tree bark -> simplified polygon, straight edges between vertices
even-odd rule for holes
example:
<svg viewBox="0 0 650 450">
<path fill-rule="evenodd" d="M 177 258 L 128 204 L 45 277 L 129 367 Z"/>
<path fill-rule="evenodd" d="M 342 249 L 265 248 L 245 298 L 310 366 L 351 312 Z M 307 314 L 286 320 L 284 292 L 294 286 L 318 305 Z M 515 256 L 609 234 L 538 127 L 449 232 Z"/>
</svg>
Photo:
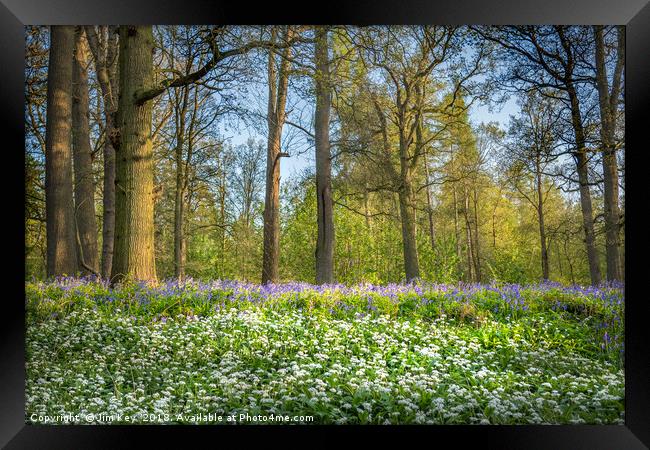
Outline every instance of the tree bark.
<svg viewBox="0 0 650 450">
<path fill-rule="evenodd" d="M 459 267 L 459 271 L 462 258 L 461 255 L 460 239 L 459 222 L 458 203 L 457 196 L 456 183 L 453 183 L 453 190 L 454 216 L 455 246 L 456 254 Z"/>
<path fill-rule="evenodd" d="M 364 184 L 364 216 L 365 220 L 366 228 L 370 229 L 371 225 L 370 208 L 370 198 L 369 200 L 370 193 L 368 189 L 368 185 L 366 181 Z"/>
<path fill-rule="evenodd" d="M 573 154 L 575 159 L 579 185 L 580 198 L 583 220 L 583 229 L 585 236 L 585 242 L 592 285 L 598 284 L 600 280 L 599 256 L 595 244 L 595 238 L 593 222 L 593 212 L 588 181 L 588 165 L 585 142 L 585 136 L 578 97 L 575 86 L 576 80 L 574 73 L 576 66 L 576 54 L 581 53 L 579 42 L 573 42 L 565 33 L 568 27 L 564 25 L 558 25 L 554 28 L 564 52 L 564 56 L 560 55 L 559 47 L 545 49 L 536 33 L 532 32 L 530 27 L 511 27 L 519 37 L 530 37 L 529 41 L 535 48 L 530 51 L 524 48 L 515 46 L 505 40 L 495 39 L 506 48 L 514 49 L 516 54 L 521 55 L 538 70 L 545 72 L 556 81 L 550 85 L 541 78 L 532 80 L 518 74 L 519 70 L 515 70 L 514 77 L 541 90 L 551 86 L 567 93 L 570 104 L 571 120 L 575 138 L 576 147 Z M 562 69 L 558 71 L 556 62 L 559 62 Z"/>
<path fill-rule="evenodd" d="M 588 183 L 588 163 L 586 151 L 585 138 L 578 98 L 575 89 L 570 82 L 568 85 L 568 92 L 571 103 L 572 123 L 576 141 L 576 150 L 574 154 L 578 176 L 580 199 L 583 221 L 583 227 L 585 235 L 585 244 L 587 252 L 591 282 L 592 286 L 600 283 L 600 276 L 599 257 L 595 243 L 595 236 L 593 222 L 593 211 L 589 186 Z"/>
<path fill-rule="evenodd" d="M 226 207 L 227 189 L 226 180 L 227 164 L 228 164 L 226 155 L 223 155 L 222 166 L 220 173 L 219 196 L 219 213 L 221 224 L 219 236 L 220 242 L 221 258 L 225 261 L 226 237 Z M 222 266 L 222 274 L 226 273 Z"/>
<path fill-rule="evenodd" d="M 469 198 L 466 186 L 463 186 L 463 194 L 464 204 L 463 213 L 465 221 L 466 233 L 467 258 L 468 276 L 468 281 L 472 282 L 476 281 L 475 272 L 473 248 L 473 243 L 471 226 L 469 212 Z"/>
<path fill-rule="evenodd" d="M 556 246 L 555 244 L 557 255 L 558 266 L 559 270 L 561 279 L 564 275 L 563 267 L 562 263 L 562 259 L 559 248 L 559 243 L 557 239 L 555 241 Z"/>
<path fill-rule="evenodd" d="M 416 238 L 415 211 L 413 201 L 413 191 L 409 173 L 402 173 L 402 187 L 399 191 L 399 200 L 403 247 L 405 276 L 407 281 L 420 278 Z"/>
<path fill-rule="evenodd" d="M 184 193 L 184 173 L 183 175 L 184 162 L 183 158 L 184 150 L 186 114 L 187 110 L 189 93 L 189 88 L 185 85 L 182 89 L 182 97 L 180 109 L 177 113 L 176 136 L 175 160 L 176 166 L 176 179 L 174 211 L 174 257 L 175 277 L 179 279 L 183 279 L 185 275 L 184 254 L 183 241 L 184 203 L 183 199 Z"/>
<path fill-rule="evenodd" d="M 72 114 L 72 84 L 73 58 L 75 43 L 75 30 L 73 26 L 51 26 L 49 66 L 48 71 L 45 169 L 45 192 L 47 247 L 47 277 L 76 274 L 78 266 L 74 219 L 71 136 Z"/>
<path fill-rule="evenodd" d="M 319 25 L 316 29 L 315 59 L 316 65 L 315 81 L 316 89 L 315 131 L 316 170 L 317 216 L 317 224 L 318 230 L 316 252 L 316 284 L 334 283 L 333 262 L 334 232 L 332 194 L 331 187 L 331 169 L 329 133 L 330 105 L 331 101 L 329 57 L 328 52 L 328 37 L 327 28 Z"/>
<path fill-rule="evenodd" d="M 474 235 L 475 267 L 476 281 L 481 283 L 481 278 L 480 247 L 479 223 L 478 212 L 478 194 L 475 185 L 473 191 L 473 205 L 474 215 L 473 219 L 474 229 Z"/>
<path fill-rule="evenodd" d="M 95 187 L 92 170 L 92 160 L 90 138 L 88 81 L 87 72 L 86 44 L 82 27 L 77 27 L 75 31 L 75 48 L 73 68 L 72 137 L 74 168 L 74 192 L 75 220 L 78 236 L 78 257 L 81 272 L 87 274 L 99 274 L 97 230 L 94 193 Z"/>
<path fill-rule="evenodd" d="M 103 186 L 102 241 L 101 272 L 102 278 L 111 278 L 115 227 L 115 153 L 114 142 L 118 136 L 115 120 L 117 108 L 118 85 L 116 79 L 118 44 L 116 27 L 108 27 L 108 36 L 106 46 L 101 46 L 94 26 L 86 26 L 85 29 L 88 42 L 95 64 L 97 78 L 101 90 L 104 109 L 105 131 L 105 139 L 103 149 Z M 104 33 L 103 27 L 99 27 Z"/>
<path fill-rule="evenodd" d="M 566 237 L 563 244 L 565 256 L 567 260 L 569 267 L 571 281 L 575 286 L 575 280 L 573 266 L 568 250 L 567 246 L 568 240 Z"/>
<path fill-rule="evenodd" d="M 607 280 L 622 280 L 622 273 L 620 253 L 620 240 L 619 231 L 620 227 L 618 199 L 618 172 L 616 154 L 615 136 L 616 114 L 622 74 L 624 63 L 624 27 L 618 27 L 618 37 L 617 60 L 614 71 L 613 84 L 610 92 L 605 61 L 605 54 L 603 32 L 603 26 L 595 26 L 594 30 L 596 46 L 596 69 L 601 123 L 600 134 L 603 154 L 604 204 L 606 236 L 606 248 Z"/>
<path fill-rule="evenodd" d="M 116 149 L 116 179 L 115 251 L 112 272 L 114 282 L 128 277 L 138 280 L 156 280 L 154 249 L 153 166 L 153 158 L 151 134 L 152 114 L 152 100 L 137 101 L 137 93 L 150 88 L 153 83 L 153 35 L 151 26 L 120 26 L 120 44 L 119 67 L 120 91 L 118 115 L 118 123 L 120 131 L 119 145 Z"/>
<path fill-rule="evenodd" d="M 538 157 L 536 167 L 536 179 L 537 201 L 537 212 L 540 236 L 541 254 L 541 259 L 543 280 L 549 280 L 549 266 L 548 249 L 547 245 L 543 206 L 542 190 L 541 167 L 540 169 L 539 155 Z"/>
<path fill-rule="evenodd" d="M 416 235 L 415 197 L 412 184 L 412 173 L 409 152 L 410 141 L 406 136 L 407 132 L 404 125 L 406 122 L 406 116 L 405 105 L 400 105 L 398 109 L 399 136 L 399 148 L 400 162 L 399 193 L 400 215 L 402 230 L 402 234 L 404 265 L 406 280 L 409 281 L 420 278 L 419 264 L 418 257 Z M 420 121 L 419 116 L 413 120 Z M 419 147 L 416 151 L 420 151 Z"/>
<path fill-rule="evenodd" d="M 289 60 L 291 56 L 291 46 L 286 46 L 283 51 L 279 72 L 276 77 L 276 60 L 273 50 L 269 52 L 268 68 L 269 88 L 268 113 L 267 121 L 268 127 L 267 161 L 264 218 L 264 223 L 262 283 L 276 283 L 279 279 L 279 199 L 280 159 L 283 155 L 280 150 L 282 130 L 284 124 L 289 72 Z M 292 27 L 288 26 L 284 34 L 284 41 L 288 42 L 292 38 L 293 32 Z"/>
<path fill-rule="evenodd" d="M 423 158 L 425 169 L 425 181 L 427 185 L 426 189 L 427 207 L 427 211 L 429 230 L 430 243 L 432 251 L 435 251 L 435 242 L 434 225 L 433 208 L 431 196 L 430 181 L 430 175 L 428 162 L 427 157 L 427 153 L 424 153 Z"/>
</svg>

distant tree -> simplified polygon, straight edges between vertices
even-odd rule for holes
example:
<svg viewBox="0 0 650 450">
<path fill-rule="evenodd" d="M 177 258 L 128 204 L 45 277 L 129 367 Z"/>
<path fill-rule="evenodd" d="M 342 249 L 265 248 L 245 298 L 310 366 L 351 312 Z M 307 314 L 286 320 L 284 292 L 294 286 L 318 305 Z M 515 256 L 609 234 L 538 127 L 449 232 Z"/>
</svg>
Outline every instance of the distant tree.
<svg viewBox="0 0 650 450">
<path fill-rule="evenodd" d="M 45 26 L 26 26 L 25 91 L 26 104 L 25 115 L 25 240 L 26 278 L 41 277 L 46 275 L 47 257 L 45 195 L 44 181 L 45 177 L 44 157 L 46 150 L 45 134 L 46 128 L 46 113 L 48 70 L 49 41 L 50 29 Z"/>
<path fill-rule="evenodd" d="M 479 282 L 481 278 L 480 243 L 478 207 L 479 189 L 482 168 L 485 163 L 485 155 L 479 152 L 477 136 L 469 120 L 468 107 L 463 96 L 458 96 L 455 100 L 449 99 L 453 103 L 448 109 L 449 116 L 445 127 L 445 131 L 439 144 L 441 156 L 447 159 L 439 170 L 441 174 L 439 182 L 445 184 L 445 191 L 451 190 L 451 200 L 453 212 L 454 234 L 456 245 L 456 256 L 459 263 L 463 260 L 462 250 L 464 241 L 466 268 L 463 272 L 468 282 Z"/>
<path fill-rule="evenodd" d="M 240 203 L 240 216 L 247 228 L 253 225 L 254 208 L 259 196 L 263 189 L 263 181 L 264 172 L 263 165 L 265 153 L 265 149 L 262 142 L 256 142 L 250 138 L 245 145 L 241 145 L 235 148 L 236 153 L 235 160 L 236 168 L 233 177 L 234 192 Z"/>
<path fill-rule="evenodd" d="M 416 239 L 415 192 L 413 184 L 419 161 L 428 142 L 415 142 L 415 133 L 426 111 L 426 91 L 429 78 L 435 69 L 447 61 L 456 48 L 455 27 L 377 27 L 364 32 L 360 32 L 356 42 L 369 66 L 380 70 L 387 83 L 387 93 L 382 97 L 373 92 L 373 100 L 383 137 L 386 163 L 399 196 L 405 273 L 407 280 L 419 278 L 420 274 Z M 391 151 L 389 122 L 396 129 L 398 145 L 399 167 L 394 167 L 390 157 Z"/>
<path fill-rule="evenodd" d="M 585 96 L 580 93 L 591 82 L 592 76 L 590 70 L 591 61 L 587 62 L 591 44 L 587 27 L 556 26 L 515 26 L 476 28 L 483 37 L 500 45 L 508 53 L 508 80 L 520 88 L 534 90 L 554 96 L 564 104 L 573 130 L 572 154 L 575 162 L 575 171 L 577 172 L 586 248 L 590 271 L 591 283 L 595 285 L 600 282 L 601 277 L 599 260 L 594 229 L 594 218 L 589 179 L 589 157 L 587 145 L 587 137 L 583 107 Z"/>
<path fill-rule="evenodd" d="M 548 280 L 550 276 L 547 233 L 545 221 L 545 204 L 550 190 L 557 187 L 549 181 L 547 175 L 551 170 L 550 165 L 559 158 L 557 153 L 560 117 L 557 112 L 558 108 L 550 100 L 531 93 L 522 105 L 521 117 L 512 118 L 509 135 L 511 143 L 505 147 L 504 164 L 508 171 L 508 180 L 516 190 L 536 211 L 539 230 L 542 276 L 544 280 Z"/>
</svg>

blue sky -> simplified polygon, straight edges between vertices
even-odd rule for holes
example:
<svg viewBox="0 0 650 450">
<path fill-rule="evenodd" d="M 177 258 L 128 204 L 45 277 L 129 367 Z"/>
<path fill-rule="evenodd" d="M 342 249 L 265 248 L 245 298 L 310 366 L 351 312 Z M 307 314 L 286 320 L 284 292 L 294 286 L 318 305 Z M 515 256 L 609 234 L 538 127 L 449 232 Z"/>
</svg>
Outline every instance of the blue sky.
<svg viewBox="0 0 650 450">
<path fill-rule="evenodd" d="M 256 127 L 240 123 L 238 127 L 223 131 L 223 136 L 227 137 L 232 145 L 244 144 L 251 136 L 256 140 L 262 139 L 266 143 L 266 124 L 264 118 L 267 112 L 268 87 L 265 81 L 260 80 L 249 84 L 245 90 L 244 103 L 249 112 L 253 112 L 263 119 Z M 306 134 L 289 125 L 285 125 L 283 131 L 283 150 L 292 156 L 288 158 L 282 158 L 280 168 L 282 181 L 301 173 L 304 169 L 315 165 L 313 147 L 309 149 L 306 144 Z M 290 111 L 287 119 L 310 129 L 313 121 L 313 98 L 305 97 L 304 85 L 294 79 L 290 79 L 286 110 Z M 500 105 L 492 107 L 492 112 L 487 105 L 475 103 L 470 107 L 469 116 L 470 122 L 474 125 L 491 122 L 498 122 L 502 129 L 507 130 L 510 115 L 516 115 L 520 109 L 514 94 L 507 101 Z M 471 61 L 475 50 L 469 45 L 463 51 L 466 58 Z M 478 75 L 474 78 L 479 82 L 484 80 L 485 75 Z M 376 80 L 381 83 L 381 77 Z M 288 138 L 293 134 L 293 139 Z"/>
<path fill-rule="evenodd" d="M 488 106 L 474 104 L 470 109 L 469 116 L 472 123 L 477 125 L 484 121 L 485 123 L 494 121 L 499 123 L 501 128 L 506 129 L 510 115 L 516 115 L 519 108 L 514 96 L 501 106 L 495 107 L 490 111 Z M 288 158 L 283 158 L 281 162 L 281 181 L 286 180 L 298 174 L 308 167 L 313 167 L 314 163 L 314 157 L 311 151 L 304 154 L 296 154 L 289 149 L 292 156 Z M 237 145 L 245 143 L 251 136 L 256 140 L 261 139 L 265 141 L 266 137 L 251 127 L 242 126 L 236 131 L 232 129 L 225 133 L 232 145 Z M 291 130 L 291 126 L 285 124 L 284 136 L 292 132 L 299 135 L 301 131 Z M 260 104 L 259 109 L 266 104 L 265 100 L 256 102 Z M 261 95 L 257 100 L 262 100 Z"/>
</svg>

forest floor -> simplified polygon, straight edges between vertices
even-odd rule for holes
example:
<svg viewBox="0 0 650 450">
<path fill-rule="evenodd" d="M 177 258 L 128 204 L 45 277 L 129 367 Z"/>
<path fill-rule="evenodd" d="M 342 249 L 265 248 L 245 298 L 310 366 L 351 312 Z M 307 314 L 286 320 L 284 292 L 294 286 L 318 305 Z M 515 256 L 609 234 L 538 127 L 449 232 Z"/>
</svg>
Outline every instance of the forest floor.
<svg viewBox="0 0 650 450">
<path fill-rule="evenodd" d="M 48 283 L 26 282 L 26 422 L 31 423 L 190 423 L 478 424 L 585 423 L 621 424 L 624 419 L 624 287 L 604 286 L 597 288 L 568 287 L 548 282 L 537 285 L 439 285 L 435 284 L 328 286 L 293 283 L 263 286 L 231 281 L 197 282 L 163 282 L 154 286 L 132 283 L 112 288 L 101 282 L 67 278 Z"/>
</svg>

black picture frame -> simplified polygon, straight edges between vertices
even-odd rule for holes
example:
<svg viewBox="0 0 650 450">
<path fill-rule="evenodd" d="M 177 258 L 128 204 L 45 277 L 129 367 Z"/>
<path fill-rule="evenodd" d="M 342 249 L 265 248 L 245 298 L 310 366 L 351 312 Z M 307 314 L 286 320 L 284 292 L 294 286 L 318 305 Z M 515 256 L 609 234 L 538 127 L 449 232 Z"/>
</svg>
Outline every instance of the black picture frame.
<svg viewBox="0 0 650 450">
<path fill-rule="evenodd" d="M 409 445 L 411 436 L 427 446 L 439 445 L 442 438 L 451 443 L 480 445 L 484 448 L 569 449 L 640 449 L 650 447 L 650 385 L 649 328 L 642 308 L 647 301 L 644 294 L 644 258 L 648 249 L 647 232 L 644 240 L 643 204 L 648 187 L 644 184 L 646 143 L 641 140 L 648 125 L 646 112 L 650 103 L 650 7 L 647 0 L 572 0 L 515 0 L 489 1 L 472 0 L 422 1 L 368 0 L 346 3 L 340 0 L 324 2 L 321 11 L 311 5 L 270 2 L 265 6 L 245 2 L 194 0 L 173 1 L 169 0 L 108 0 L 103 2 L 83 0 L 0 0 L 0 90 L 2 123 L 6 126 L 0 143 L 5 164 L 2 178 L 9 183 L 3 190 L 6 200 L 15 200 L 14 207 L 5 220 L 5 258 L 17 273 L 5 275 L 2 303 L 0 386 L 0 445 L 10 448 L 123 448 L 134 442 L 134 436 L 146 438 L 148 447 L 167 442 L 181 430 L 184 442 L 192 442 L 199 436 L 208 438 L 213 443 L 222 444 L 225 438 L 237 438 L 240 446 L 251 438 L 281 439 L 284 445 L 294 443 L 304 446 L 314 442 L 314 433 L 318 433 L 318 443 L 345 444 L 351 431 L 363 433 L 366 446 L 375 442 Z M 24 415 L 24 297 L 24 265 L 20 263 L 24 238 L 23 176 L 19 169 L 24 153 L 24 25 L 87 24 L 127 24 L 256 24 L 260 23 L 341 24 L 623 24 L 627 25 L 626 60 L 626 273 L 626 403 L 625 425 L 499 426 L 320 427 L 316 426 L 286 427 L 88 426 L 60 426 L 26 425 Z"/>
</svg>

